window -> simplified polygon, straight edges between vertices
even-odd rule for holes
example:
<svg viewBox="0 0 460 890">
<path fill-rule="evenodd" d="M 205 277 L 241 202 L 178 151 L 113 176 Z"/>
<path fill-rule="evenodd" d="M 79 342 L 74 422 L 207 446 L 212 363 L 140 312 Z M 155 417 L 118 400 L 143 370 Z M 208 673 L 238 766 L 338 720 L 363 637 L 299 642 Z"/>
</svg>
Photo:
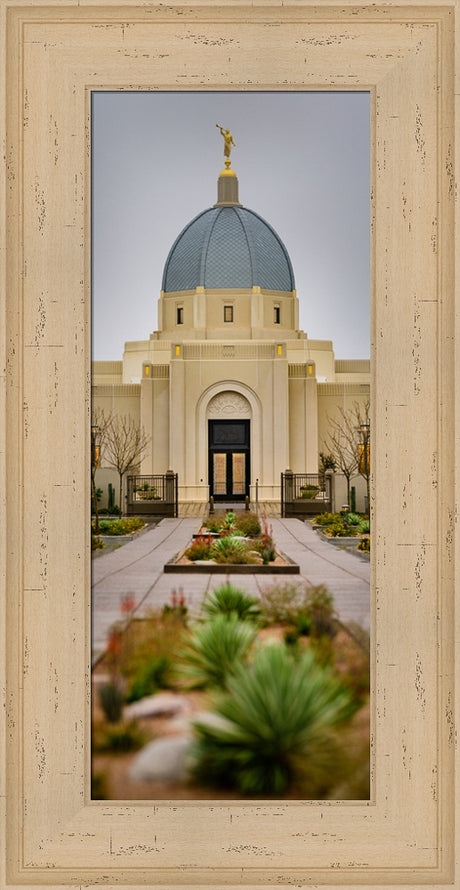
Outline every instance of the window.
<svg viewBox="0 0 460 890">
<path fill-rule="evenodd" d="M 183 318 L 183 311 L 184 313 L 183 307 L 177 307 L 177 324 L 183 324 L 184 319 Z"/>
<path fill-rule="evenodd" d="M 224 306 L 224 322 L 233 322 L 233 306 L 230 306 L 226 305 L 228 306 Z"/>
<path fill-rule="evenodd" d="M 274 308 L 274 319 L 273 319 L 275 324 L 280 324 L 280 306 L 275 305 Z"/>
</svg>

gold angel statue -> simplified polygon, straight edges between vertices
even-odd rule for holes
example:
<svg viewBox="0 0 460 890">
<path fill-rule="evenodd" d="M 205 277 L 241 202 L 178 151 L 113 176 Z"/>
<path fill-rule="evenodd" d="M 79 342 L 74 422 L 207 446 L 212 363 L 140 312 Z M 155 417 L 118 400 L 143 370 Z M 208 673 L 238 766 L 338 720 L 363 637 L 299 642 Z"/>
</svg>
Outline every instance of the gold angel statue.
<svg viewBox="0 0 460 890">
<path fill-rule="evenodd" d="M 225 129 L 216 123 L 216 126 L 219 130 L 224 139 L 224 155 L 227 160 L 225 162 L 227 167 L 230 165 L 230 158 L 231 146 L 237 147 L 236 146 L 231 133 L 229 129 Z"/>
</svg>

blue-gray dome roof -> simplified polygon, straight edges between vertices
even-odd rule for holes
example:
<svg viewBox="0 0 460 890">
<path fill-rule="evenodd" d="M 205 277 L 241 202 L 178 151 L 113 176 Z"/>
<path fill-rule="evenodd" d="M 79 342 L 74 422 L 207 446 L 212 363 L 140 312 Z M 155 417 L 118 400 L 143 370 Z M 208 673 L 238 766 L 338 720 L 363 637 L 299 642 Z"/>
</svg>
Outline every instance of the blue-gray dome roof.
<svg viewBox="0 0 460 890">
<path fill-rule="evenodd" d="M 295 287 L 293 270 L 286 248 L 273 228 L 255 212 L 240 206 L 219 206 L 205 210 L 193 219 L 181 232 L 171 248 L 164 268 L 162 290 L 166 292 L 193 290 L 200 286 L 210 289 L 233 289 L 260 286 L 263 290 L 292 291 Z"/>
</svg>

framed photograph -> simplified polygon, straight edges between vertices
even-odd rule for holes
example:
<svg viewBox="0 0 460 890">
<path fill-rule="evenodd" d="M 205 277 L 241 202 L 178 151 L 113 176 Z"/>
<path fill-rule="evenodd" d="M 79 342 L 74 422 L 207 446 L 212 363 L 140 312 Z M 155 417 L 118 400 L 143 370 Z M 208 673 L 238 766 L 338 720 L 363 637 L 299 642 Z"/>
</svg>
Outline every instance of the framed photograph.
<svg viewBox="0 0 460 890">
<path fill-rule="evenodd" d="M 455 438 L 455 198 L 455 51 L 458 47 L 458 1 L 435 3 L 251 4 L 204 0 L 183 5 L 2 2 L 2 129 L 5 163 L 0 205 L 6 209 L 2 231 L 2 346 L 6 380 L 1 454 L 7 454 L 2 510 L 2 588 L 6 718 L 2 735 L 2 887 L 138 887 L 341 886 L 456 887 L 460 874 L 454 816 L 460 789 L 455 764 L 455 645 L 460 636 L 454 608 Z M 91 801 L 90 791 L 90 560 L 89 509 L 91 340 L 91 95 L 99 91 L 250 90 L 369 90 L 371 110 L 371 360 L 374 552 L 371 565 L 372 707 L 371 728 L 372 768 L 370 801 Z"/>
</svg>

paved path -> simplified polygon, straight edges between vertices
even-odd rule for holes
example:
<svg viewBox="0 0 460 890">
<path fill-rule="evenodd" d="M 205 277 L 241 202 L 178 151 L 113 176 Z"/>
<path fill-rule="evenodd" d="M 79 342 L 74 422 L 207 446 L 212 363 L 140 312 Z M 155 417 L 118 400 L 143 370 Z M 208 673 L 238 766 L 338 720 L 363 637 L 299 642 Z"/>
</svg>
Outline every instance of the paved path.
<svg viewBox="0 0 460 890">
<path fill-rule="evenodd" d="M 192 611 L 197 609 L 205 593 L 223 583 L 227 575 L 199 574 L 164 575 L 163 565 L 187 544 L 193 533 L 199 530 L 200 520 L 197 516 L 176 519 L 164 519 L 156 526 L 140 533 L 134 540 L 111 552 L 99 553 L 93 561 L 92 580 L 93 622 L 93 662 L 104 651 L 110 626 L 121 617 L 120 606 L 124 596 L 132 594 L 136 603 L 136 615 L 169 601 L 172 590 L 182 588 L 187 604 Z M 334 596 L 336 611 L 343 622 L 354 621 L 369 630 L 369 563 L 326 542 L 308 525 L 296 519 L 283 519 L 271 518 L 270 522 L 277 547 L 300 565 L 300 576 L 276 575 L 277 582 L 290 581 L 303 581 L 311 585 L 324 584 Z M 229 573 L 229 580 L 256 595 L 262 587 L 271 585 L 273 578 L 266 575 L 233 575 Z"/>
</svg>

